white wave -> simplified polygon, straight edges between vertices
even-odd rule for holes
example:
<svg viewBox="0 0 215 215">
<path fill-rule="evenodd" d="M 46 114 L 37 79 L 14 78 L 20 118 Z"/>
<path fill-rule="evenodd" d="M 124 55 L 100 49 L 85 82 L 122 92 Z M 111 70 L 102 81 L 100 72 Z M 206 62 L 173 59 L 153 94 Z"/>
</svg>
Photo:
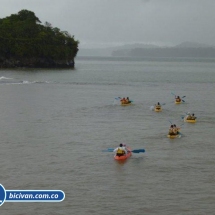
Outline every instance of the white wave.
<svg viewBox="0 0 215 215">
<path fill-rule="evenodd" d="M 154 110 L 154 106 L 152 106 L 151 105 L 150 110 Z"/>
<path fill-rule="evenodd" d="M 0 83 L 1 84 L 12 85 L 16 84 L 15 85 L 17 84 L 18 85 L 26 84 L 24 85 L 33 84 L 48 84 L 51 82 L 45 81 L 30 81 L 26 80 L 18 81 L 19 80 L 15 81 L 14 82 L 14 79 L 12 78 L 0 77 L 0 80 L 2 80 Z M 13 80 L 7 81 L 5 80 L 4 82 L 3 79 L 13 79 Z"/>
<path fill-rule="evenodd" d="M 23 84 L 31 84 L 35 82 L 26 81 L 22 81 Z"/>
<path fill-rule="evenodd" d="M 17 82 L 3 83 L 6 85 L 18 85 L 29 84 L 33 84 L 36 82 L 24 81 L 20 81 L 22 82 Z"/>
<path fill-rule="evenodd" d="M 34 81 L 34 83 L 39 84 L 47 83 L 48 84 L 52 82 L 47 81 Z"/>
<path fill-rule="evenodd" d="M 7 79 L 12 79 L 14 78 L 9 78 L 2 76 L 1 78 L 0 76 L 0 80 Z"/>
<path fill-rule="evenodd" d="M 40 84 L 49 83 L 51 82 L 45 81 L 29 81 L 26 80 L 22 81 L 22 84 Z"/>
</svg>

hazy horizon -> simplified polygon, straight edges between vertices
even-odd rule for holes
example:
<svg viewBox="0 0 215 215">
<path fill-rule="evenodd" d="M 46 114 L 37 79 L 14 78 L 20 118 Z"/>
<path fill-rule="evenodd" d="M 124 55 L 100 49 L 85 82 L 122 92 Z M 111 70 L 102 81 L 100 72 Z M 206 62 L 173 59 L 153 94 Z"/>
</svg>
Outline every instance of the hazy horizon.
<svg viewBox="0 0 215 215">
<path fill-rule="evenodd" d="M 94 43 L 90 44 L 86 44 L 88 45 L 86 47 L 82 46 L 82 49 L 107 49 L 125 47 L 131 48 L 133 47 L 131 46 L 136 47 L 141 48 L 142 46 L 145 47 L 152 48 L 150 47 L 157 48 L 168 48 L 181 47 L 184 45 L 185 48 L 186 44 L 189 48 L 198 47 L 204 47 L 208 48 L 212 47 L 215 48 L 215 46 L 209 44 L 203 43 L 198 43 L 190 41 L 185 41 L 178 44 L 174 44 L 170 45 L 163 44 L 163 45 L 160 44 L 156 45 L 158 44 L 141 43 L 136 42 L 132 43 L 119 43 L 101 44 Z M 138 46 L 139 44 L 139 47 Z"/>
</svg>

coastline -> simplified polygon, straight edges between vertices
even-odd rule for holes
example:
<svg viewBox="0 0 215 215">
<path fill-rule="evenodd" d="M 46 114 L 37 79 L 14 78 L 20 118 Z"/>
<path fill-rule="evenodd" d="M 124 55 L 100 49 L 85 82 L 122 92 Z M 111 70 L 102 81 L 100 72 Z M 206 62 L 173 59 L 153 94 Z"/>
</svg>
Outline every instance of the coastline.
<svg viewBox="0 0 215 215">
<path fill-rule="evenodd" d="M 24 68 L 22 67 L 29 68 L 72 68 L 72 70 L 75 66 L 75 62 L 74 59 L 69 61 L 61 60 L 55 60 L 42 58 L 38 59 L 37 58 L 25 59 L 8 59 L 0 58 L 0 68 Z"/>
</svg>

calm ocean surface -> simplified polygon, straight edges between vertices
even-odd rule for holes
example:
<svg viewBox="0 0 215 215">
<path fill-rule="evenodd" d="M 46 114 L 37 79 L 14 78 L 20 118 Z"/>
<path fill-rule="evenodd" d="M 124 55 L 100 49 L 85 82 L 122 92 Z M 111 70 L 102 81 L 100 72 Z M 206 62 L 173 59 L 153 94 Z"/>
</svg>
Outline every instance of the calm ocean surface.
<svg viewBox="0 0 215 215">
<path fill-rule="evenodd" d="M 58 70 L 0 69 L 0 128 L 1 145 L 0 152 L 1 170 L 0 183 L 8 190 L 63 190 L 65 194 L 64 202 L 54 203 L 11 203 L 5 202 L 0 209 L 2 215 L 87 215 L 95 214 L 100 215 L 124 214 L 143 215 L 207 215 L 215 213 L 215 141 L 215 60 L 165 59 L 155 60 L 100 58 L 77 58 L 75 70 Z M 144 148 L 147 152 L 138 154 L 133 153 L 132 157 L 123 163 L 116 162 L 113 158 L 113 152 L 101 152 L 105 149 L 117 147 L 121 142 L 125 143 L 133 149 L 139 149 Z M 167 133 L 171 122 L 181 126 L 182 137 L 177 139 L 167 139 Z M 182 116 L 189 111 L 195 113 L 198 121 L 194 124 L 183 123 Z M 129 96 L 133 102 L 132 106 L 121 107 L 115 98 Z M 157 113 L 149 109 L 157 102 L 166 103 L 163 107 L 163 112 Z M 173 93 L 184 97 L 185 103 L 175 106 Z"/>
</svg>

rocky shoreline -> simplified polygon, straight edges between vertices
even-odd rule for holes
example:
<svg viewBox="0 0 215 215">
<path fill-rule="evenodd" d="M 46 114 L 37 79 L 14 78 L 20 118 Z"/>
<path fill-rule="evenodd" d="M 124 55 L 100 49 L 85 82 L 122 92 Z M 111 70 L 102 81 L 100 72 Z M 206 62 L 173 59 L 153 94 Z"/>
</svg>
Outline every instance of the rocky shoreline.
<svg viewBox="0 0 215 215">
<path fill-rule="evenodd" d="M 0 58 L 0 68 L 74 68 L 75 66 L 75 61 L 73 60 L 68 61 L 62 60 L 55 60 L 42 58 L 38 59 L 34 58 L 28 59 L 8 59 Z"/>
</svg>

